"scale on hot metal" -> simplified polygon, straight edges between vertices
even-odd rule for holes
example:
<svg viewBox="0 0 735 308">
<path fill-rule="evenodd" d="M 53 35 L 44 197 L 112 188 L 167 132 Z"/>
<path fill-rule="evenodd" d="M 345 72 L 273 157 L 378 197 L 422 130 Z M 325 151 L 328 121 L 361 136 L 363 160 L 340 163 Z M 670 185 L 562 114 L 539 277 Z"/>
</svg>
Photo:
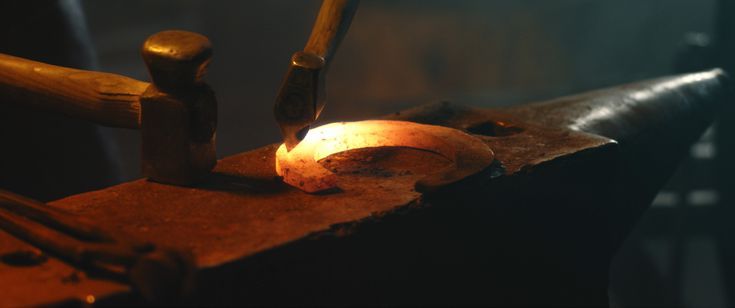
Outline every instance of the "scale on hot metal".
<svg viewBox="0 0 735 308">
<path fill-rule="evenodd" d="M 0 54 L 0 94 L 34 108 L 56 112 L 108 126 L 141 130 L 143 179 L 73 196 L 45 204 L 8 192 L 0 192 L 0 285 L 5 291 L 0 306 L 71 304 L 235 304 L 252 305 L 437 304 L 510 304 L 607 305 L 607 271 L 614 252 L 686 150 L 711 122 L 720 105 L 732 98 L 732 87 L 725 73 L 718 69 L 656 79 L 538 103 L 499 109 L 472 108 L 446 103 L 415 107 L 375 120 L 329 124 L 309 130 L 324 105 L 324 73 L 357 7 L 357 1 L 325 0 L 305 49 L 294 54 L 275 103 L 275 114 L 285 142 L 215 160 L 216 106 L 214 92 L 201 80 L 212 53 L 207 37 L 184 31 L 166 31 L 150 36 L 143 46 L 143 57 L 152 77 L 151 84 L 117 75 L 59 67 Z"/>
</svg>

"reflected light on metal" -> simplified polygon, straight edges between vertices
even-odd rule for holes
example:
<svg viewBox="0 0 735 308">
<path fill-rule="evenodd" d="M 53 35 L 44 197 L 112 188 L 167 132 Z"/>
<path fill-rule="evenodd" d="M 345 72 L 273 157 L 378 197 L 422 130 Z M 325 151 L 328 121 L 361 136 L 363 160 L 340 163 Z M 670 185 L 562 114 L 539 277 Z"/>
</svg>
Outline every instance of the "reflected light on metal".
<svg viewBox="0 0 735 308">
<path fill-rule="evenodd" d="M 317 162 L 331 155 L 356 149 L 386 147 L 404 147 L 428 151 L 442 156 L 453 162 L 448 171 L 443 169 L 438 172 L 451 173 L 453 177 L 470 175 L 489 165 L 493 158 L 492 152 L 482 141 L 463 132 L 451 128 L 400 121 L 373 120 L 369 121 L 333 123 L 312 129 L 303 141 L 289 152 L 283 144 L 276 151 L 276 172 L 290 185 L 310 193 L 322 191 L 337 187 L 337 176 Z M 469 156 L 463 154 L 467 152 L 473 153 Z M 461 170 L 460 174 L 455 171 Z"/>
</svg>

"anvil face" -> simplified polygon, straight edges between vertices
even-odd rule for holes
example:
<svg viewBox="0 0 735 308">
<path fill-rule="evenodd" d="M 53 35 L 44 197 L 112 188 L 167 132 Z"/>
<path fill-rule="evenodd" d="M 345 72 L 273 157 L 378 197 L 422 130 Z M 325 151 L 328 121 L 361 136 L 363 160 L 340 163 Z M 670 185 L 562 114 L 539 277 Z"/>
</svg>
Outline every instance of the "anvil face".
<svg viewBox="0 0 735 308">
<path fill-rule="evenodd" d="M 324 166 L 344 169 L 335 173 L 343 185 L 338 193 L 311 195 L 284 184 L 274 171 L 276 144 L 220 160 L 207 182 L 192 189 L 140 180 L 55 201 L 49 205 L 87 216 L 130 236 L 192 252 L 199 272 L 191 300 L 202 303 L 350 303 L 360 299 L 361 304 L 443 302 L 459 298 L 470 303 L 584 302 L 600 304 L 604 298 L 609 260 L 616 246 L 666 177 L 659 170 L 675 168 L 675 161 L 661 160 L 659 155 L 638 156 L 642 150 L 685 154 L 684 148 L 710 123 L 716 103 L 729 95 L 721 73 L 715 70 L 695 78 L 673 77 L 537 104 L 497 110 L 461 107 L 444 103 L 400 112 L 385 118 L 449 127 L 473 134 L 494 151 L 496 162 L 483 171 L 429 193 L 416 192 L 414 184 L 428 172 L 447 163 L 435 154 L 406 150 L 352 152 L 335 158 Z M 111 301 L 130 290 L 125 286 L 82 276 L 80 284 L 98 299 Z M 26 271 L 31 276 L 72 271 L 66 264 L 50 262 L 43 266 L 8 270 L 12 272 Z M 50 303 L 78 294 L 48 294 L 23 303 Z M 561 291 L 587 287 L 601 292 L 582 299 Z M 23 288 L 39 287 L 37 280 L 23 280 Z M 44 289 L 63 281 L 45 279 Z M 609 111 L 606 117 L 592 117 L 599 110 Z M 585 273 L 583 278 L 562 274 L 570 272 Z M 675 88 L 659 87 L 677 81 Z M 642 90 L 651 95 L 635 97 Z M 586 118 L 584 125 L 570 126 Z M 638 182 L 654 183 L 641 187 Z M 329 296 L 318 290 L 329 289 Z"/>
</svg>

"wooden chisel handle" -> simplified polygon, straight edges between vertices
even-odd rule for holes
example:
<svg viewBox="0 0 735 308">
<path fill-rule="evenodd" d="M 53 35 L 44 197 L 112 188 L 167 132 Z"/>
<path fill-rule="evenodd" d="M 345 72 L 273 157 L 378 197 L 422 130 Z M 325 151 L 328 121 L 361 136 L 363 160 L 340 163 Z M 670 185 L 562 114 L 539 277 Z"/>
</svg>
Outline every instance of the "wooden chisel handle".
<svg viewBox="0 0 735 308">
<path fill-rule="evenodd" d="M 101 125 L 126 128 L 140 128 L 140 105 L 139 98 L 150 84 L 119 75 L 74 69 L 51 65 L 8 55 L 0 54 L 0 104 L 11 103 L 32 107 L 38 110 L 54 112 L 91 121 Z"/>
<path fill-rule="evenodd" d="M 306 52 L 315 54 L 323 58 L 327 66 L 339 45 L 339 44 L 349 28 L 352 19 L 357 9 L 359 2 L 358 0 L 324 0 L 315 23 L 312 29 L 312 32 L 304 50 Z"/>
</svg>

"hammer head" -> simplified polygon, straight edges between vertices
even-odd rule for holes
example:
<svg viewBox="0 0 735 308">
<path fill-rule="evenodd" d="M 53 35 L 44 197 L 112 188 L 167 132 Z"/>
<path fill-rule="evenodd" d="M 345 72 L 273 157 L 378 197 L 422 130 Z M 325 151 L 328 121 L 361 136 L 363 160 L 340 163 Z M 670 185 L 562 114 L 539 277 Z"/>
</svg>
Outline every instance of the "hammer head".
<svg viewBox="0 0 735 308">
<path fill-rule="evenodd" d="M 210 41 L 204 36 L 193 32 L 170 30 L 160 32 L 152 35 L 145 41 L 142 47 L 141 54 L 147 66 L 154 84 L 160 89 L 174 92 L 200 84 L 212 57 L 212 47 Z"/>
<path fill-rule="evenodd" d="M 325 64 L 324 58 L 312 53 L 299 51 L 292 56 L 290 65 L 277 96 L 274 108 L 274 115 L 280 127 L 286 147 L 289 151 L 303 140 L 309 130 L 310 126 L 318 117 L 324 106 L 325 94 L 322 70 Z"/>
<path fill-rule="evenodd" d="M 207 175 L 216 164 L 215 137 L 217 118 L 217 107 L 213 91 L 202 80 L 212 55 L 211 44 L 207 38 L 199 34 L 183 31 L 165 31 L 153 35 L 147 39 L 142 48 L 142 56 L 147 66 L 153 82 L 141 97 L 142 164 L 143 174 L 151 180 L 165 183 L 181 185 L 191 185 Z"/>
</svg>

